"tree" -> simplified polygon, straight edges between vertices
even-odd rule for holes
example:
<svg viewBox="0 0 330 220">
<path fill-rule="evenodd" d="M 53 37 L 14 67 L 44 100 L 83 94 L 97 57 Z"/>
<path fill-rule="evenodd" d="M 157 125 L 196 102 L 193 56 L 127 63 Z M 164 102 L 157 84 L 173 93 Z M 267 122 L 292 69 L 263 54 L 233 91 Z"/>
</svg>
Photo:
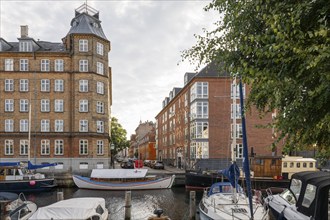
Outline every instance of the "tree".
<svg viewBox="0 0 330 220">
<path fill-rule="evenodd" d="M 120 123 L 119 125 L 118 119 L 114 117 L 112 117 L 111 120 L 111 144 L 114 144 L 115 149 L 114 150 L 114 156 L 118 152 L 126 148 L 127 147 L 129 147 L 129 142 L 126 137 L 127 133 L 125 129 L 123 128 L 122 127 Z"/>
<path fill-rule="evenodd" d="M 319 152 L 323 152 L 329 159 L 330 133 L 330 40 L 330 5 L 328 0 L 307 0 L 295 1 L 269 0 L 237 1 L 215 0 L 205 7 L 206 11 L 214 10 L 219 12 L 221 20 L 217 22 L 215 30 L 205 31 L 203 36 L 196 36 L 197 41 L 196 45 L 182 53 L 183 60 L 187 59 L 192 63 L 199 66 L 206 63 L 214 62 L 226 70 L 239 75 L 245 83 L 249 84 L 252 88 L 248 98 L 248 105 L 255 105 L 260 112 L 269 112 L 276 110 L 278 114 L 274 121 L 275 130 L 282 135 L 278 139 L 285 138 L 287 150 L 298 150 L 306 147 L 317 146 Z"/>
</svg>

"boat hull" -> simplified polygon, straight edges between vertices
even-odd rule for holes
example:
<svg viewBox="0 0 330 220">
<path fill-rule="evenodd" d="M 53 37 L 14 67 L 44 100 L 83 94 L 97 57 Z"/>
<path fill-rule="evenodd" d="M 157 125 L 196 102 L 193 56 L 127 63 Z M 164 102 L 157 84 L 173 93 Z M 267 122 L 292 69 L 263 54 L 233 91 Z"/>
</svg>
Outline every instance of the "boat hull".
<svg viewBox="0 0 330 220">
<path fill-rule="evenodd" d="M 37 192 L 48 191 L 54 189 L 57 185 L 56 186 L 55 181 L 52 177 L 48 179 L 44 179 L 24 180 L 16 180 L 10 181 L 8 180 L 4 181 L 0 181 L 0 191 L 3 192 Z"/>
<path fill-rule="evenodd" d="M 175 179 L 175 175 L 168 177 L 148 181 L 140 182 L 134 182 L 116 183 L 104 182 L 92 180 L 89 178 L 76 175 L 74 175 L 73 178 L 74 183 L 76 184 L 78 188 L 86 189 L 107 190 L 141 190 L 160 189 L 164 189 L 171 188 L 173 184 Z"/>
</svg>

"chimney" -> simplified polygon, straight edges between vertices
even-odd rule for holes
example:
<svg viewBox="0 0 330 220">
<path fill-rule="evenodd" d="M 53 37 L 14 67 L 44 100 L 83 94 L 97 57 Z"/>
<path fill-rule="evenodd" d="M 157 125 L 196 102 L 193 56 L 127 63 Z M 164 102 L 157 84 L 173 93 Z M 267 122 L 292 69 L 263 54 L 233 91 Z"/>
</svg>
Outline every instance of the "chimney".
<svg viewBox="0 0 330 220">
<path fill-rule="evenodd" d="M 28 25 L 21 25 L 21 38 L 25 38 L 28 37 Z"/>
</svg>

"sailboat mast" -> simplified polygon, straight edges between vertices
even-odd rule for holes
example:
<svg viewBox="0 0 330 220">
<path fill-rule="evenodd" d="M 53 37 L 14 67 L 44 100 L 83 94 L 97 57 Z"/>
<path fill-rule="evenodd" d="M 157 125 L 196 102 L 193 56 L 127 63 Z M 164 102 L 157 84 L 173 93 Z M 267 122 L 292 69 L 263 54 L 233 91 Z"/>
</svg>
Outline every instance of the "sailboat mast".
<svg viewBox="0 0 330 220">
<path fill-rule="evenodd" d="M 232 163 L 236 162 L 236 134 L 236 99 L 237 94 L 236 85 L 236 77 L 235 76 L 233 80 L 233 84 L 232 88 L 233 90 L 233 95 L 232 112 L 233 112 L 232 115 L 233 120 L 232 129 L 232 140 L 231 151 L 231 155 Z"/>
<path fill-rule="evenodd" d="M 31 113 L 32 115 L 31 106 L 31 100 L 30 98 L 29 105 L 29 112 L 28 127 L 29 125 L 28 130 L 28 161 L 30 161 L 30 153 L 31 147 L 30 149 L 31 143 Z"/>
</svg>

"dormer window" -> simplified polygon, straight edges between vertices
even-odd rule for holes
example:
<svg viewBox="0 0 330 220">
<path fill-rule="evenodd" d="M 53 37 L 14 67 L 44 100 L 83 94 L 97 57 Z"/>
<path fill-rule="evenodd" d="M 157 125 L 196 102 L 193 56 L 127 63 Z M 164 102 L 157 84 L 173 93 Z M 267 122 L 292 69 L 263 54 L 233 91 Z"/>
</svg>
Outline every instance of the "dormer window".
<svg viewBox="0 0 330 220">
<path fill-rule="evenodd" d="M 79 42 L 79 51 L 82 52 L 87 52 L 88 50 L 88 40 L 84 39 L 80 39 Z"/>
<path fill-rule="evenodd" d="M 19 51 L 22 52 L 32 52 L 32 47 L 33 49 L 32 44 L 32 42 L 30 41 L 23 41 L 19 42 Z"/>
</svg>

